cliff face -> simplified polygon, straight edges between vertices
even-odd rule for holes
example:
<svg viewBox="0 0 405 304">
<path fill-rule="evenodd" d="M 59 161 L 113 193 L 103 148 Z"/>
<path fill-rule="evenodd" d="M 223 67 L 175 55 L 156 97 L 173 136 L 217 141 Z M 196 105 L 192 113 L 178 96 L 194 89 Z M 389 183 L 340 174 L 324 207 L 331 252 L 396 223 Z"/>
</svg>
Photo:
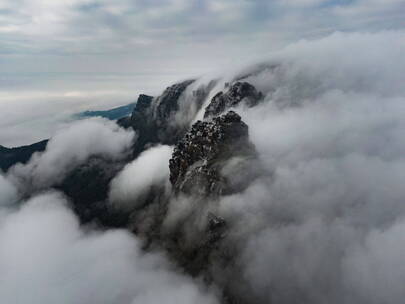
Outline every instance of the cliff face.
<svg viewBox="0 0 405 304">
<path fill-rule="evenodd" d="M 174 119 L 174 115 L 178 112 L 180 105 L 180 99 L 189 85 L 190 85 L 195 81 L 191 80 L 188 80 L 168 87 L 160 96 L 155 98 L 141 94 L 139 97 L 133 112 L 131 116 L 122 119 L 118 121 L 118 124 L 126 128 L 132 128 L 137 134 L 137 141 L 134 147 L 134 158 L 148 146 L 159 143 L 164 144 L 174 144 L 180 135 L 177 134 L 180 132 L 172 122 Z"/>
<path fill-rule="evenodd" d="M 152 96 L 141 94 L 139 96 L 134 109 L 131 115 L 127 117 L 120 119 L 117 123 L 121 126 L 125 128 L 132 128 L 136 132 L 137 136 L 136 143 L 133 148 L 133 157 L 135 157 L 144 150 L 146 145 L 149 143 L 153 143 L 157 142 L 157 138 L 154 126 L 153 125 L 153 121 L 151 118 L 151 108 L 153 100 Z"/>
<path fill-rule="evenodd" d="M 190 84 L 191 85 L 195 80 L 188 80 L 171 86 L 166 89 L 161 96 L 157 97 L 152 106 L 152 113 L 151 117 L 155 123 L 158 128 L 167 127 L 169 120 L 179 109 L 179 100 L 181 96 Z"/>
</svg>

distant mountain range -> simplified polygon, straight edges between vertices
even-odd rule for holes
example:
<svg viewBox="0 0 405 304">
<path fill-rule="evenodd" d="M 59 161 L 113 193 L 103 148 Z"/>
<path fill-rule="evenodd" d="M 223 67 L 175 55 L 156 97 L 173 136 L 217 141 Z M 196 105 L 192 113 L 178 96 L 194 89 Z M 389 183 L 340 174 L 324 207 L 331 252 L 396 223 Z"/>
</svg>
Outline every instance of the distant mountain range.
<svg viewBox="0 0 405 304">
<path fill-rule="evenodd" d="M 75 118 L 79 119 L 91 117 L 103 117 L 112 120 L 116 120 L 129 115 L 131 114 L 135 106 L 135 103 L 131 103 L 126 105 L 107 110 L 101 111 L 86 111 L 75 114 L 74 115 Z"/>
</svg>

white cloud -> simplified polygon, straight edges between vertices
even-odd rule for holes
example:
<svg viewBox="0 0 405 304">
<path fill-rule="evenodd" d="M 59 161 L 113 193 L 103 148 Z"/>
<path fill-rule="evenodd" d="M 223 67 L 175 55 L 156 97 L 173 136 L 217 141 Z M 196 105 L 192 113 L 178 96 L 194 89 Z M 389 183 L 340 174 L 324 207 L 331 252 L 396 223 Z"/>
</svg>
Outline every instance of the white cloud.
<svg viewBox="0 0 405 304">
<path fill-rule="evenodd" d="M 0 172 L 0 207 L 12 205 L 15 203 L 18 197 L 17 192 L 17 190 L 11 182 L 9 182 Z"/>
<path fill-rule="evenodd" d="M 404 79 L 400 71 L 405 68 L 403 55 L 398 50 L 403 48 L 404 34 L 397 32 L 385 32 L 376 34 L 337 34 L 319 41 L 301 42 L 278 54 L 271 62 L 281 66 L 247 79 L 267 93 L 266 104 L 241 113 L 248 125 L 251 137 L 260 154 L 263 165 L 272 174 L 270 178 L 263 178 L 241 195 L 224 199 L 220 207 L 224 215 L 235 219 L 236 227 L 235 235 L 248 240 L 242 259 L 248 281 L 261 301 L 273 300 L 282 303 L 319 303 L 402 303 L 403 289 L 395 282 L 405 275 L 397 260 L 404 250 L 392 242 L 393 236 L 399 234 L 405 214 L 404 196 L 405 168 L 403 135 L 405 131 L 404 114 L 405 91 L 401 84 Z"/>
<path fill-rule="evenodd" d="M 2 275 L 2 284 L 0 284 L 0 302 L 5 303 L 33 304 L 70 303 L 83 304 L 94 303 L 117 304 L 135 304 L 180 303 L 213 304 L 217 303 L 214 295 L 189 278 L 175 272 L 162 255 L 156 253 L 150 254 L 142 252 L 140 242 L 124 230 L 110 230 L 105 232 L 89 231 L 85 232 L 80 227 L 77 219 L 66 206 L 66 202 L 58 193 L 49 193 L 31 199 L 19 210 L 11 212 L 3 218 L 0 224 L 0 268 Z"/>
<path fill-rule="evenodd" d="M 169 169 L 168 164 L 172 154 L 172 148 L 168 146 L 158 146 L 145 151 L 137 158 L 123 169 L 114 179 L 111 183 L 110 195 L 109 196 L 111 201 L 117 205 L 126 208 L 133 208 L 143 204 L 142 196 L 146 194 L 150 191 L 152 186 L 163 185 L 168 182 L 169 174 Z"/>
</svg>

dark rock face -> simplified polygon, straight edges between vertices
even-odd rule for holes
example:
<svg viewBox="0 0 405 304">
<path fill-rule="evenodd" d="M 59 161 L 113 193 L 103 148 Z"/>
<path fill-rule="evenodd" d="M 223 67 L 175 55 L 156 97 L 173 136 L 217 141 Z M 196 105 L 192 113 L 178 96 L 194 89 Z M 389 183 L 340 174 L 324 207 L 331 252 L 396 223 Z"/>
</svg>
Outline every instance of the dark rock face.
<svg viewBox="0 0 405 304">
<path fill-rule="evenodd" d="M 142 94 L 140 94 L 137 101 L 136 106 L 133 111 L 132 114 L 133 115 L 137 113 L 147 114 L 146 113 L 146 112 L 149 108 L 153 99 L 153 97 L 148 95 Z"/>
<path fill-rule="evenodd" d="M 115 176 L 124 166 L 126 162 L 116 162 L 99 157 L 92 157 L 84 164 L 77 167 L 60 183 L 54 187 L 60 190 L 64 193 L 71 199 L 72 207 L 75 212 L 78 216 L 82 223 L 95 221 L 102 226 L 113 227 L 121 227 L 126 224 L 127 215 L 109 208 L 105 201 L 108 195 L 109 185 L 111 181 Z"/>
<path fill-rule="evenodd" d="M 238 190 L 232 188 L 228 178 L 223 171 L 228 160 L 234 157 L 251 158 L 255 155 L 255 150 L 248 138 L 248 126 L 242 121 L 240 116 L 231 110 L 226 114 L 215 118 L 209 122 L 198 121 L 193 125 L 191 129 L 176 146 L 169 164 L 170 172 L 170 180 L 175 191 L 188 194 L 207 195 L 218 195 L 231 193 Z"/>
<path fill-rule="evenodd" d="M 263 98 L 263 94 L 257 91 L 255 87 L 250 84 L 246 82 L 236 82 L 230 87 L 228 91 L 224 93 L 220 92 L 213 97 L 209 105 L 205 108 L 204 118 L 207 118 L 219 115 L 228 109 L 242 104 L 249 107 L 252 107 L 258 104 Z"/>
<path fill-rule="evenodd" d="M 149 115 L 149 110 L 151 106 L 153 98 L 152 96 L 144 95 L 145 94 L 140 94 L 138 98 L 134 108 L 130 116 L 124 117 L 118 120 L 117 123 L 121 126 L 126 128 L 131 127 L 135 129 L 141 128 L 144 127 L 144 121 L 145 123 L 148 119 Z"/>
<path fill-rule="evenodd" d="M 152 113 L 152 117 L 155 127 L 157 139 L 164 144 L 174 144 L 179 138 L 179 131 L 181 132 L 183 130 L 177 130 L 177 126 L 173 123 L 174 117 L 176 113 L 179 109 L 179 100 L 180 98 L 190 84 L 191 85 L 195 80 L 188 80 L 183 82 L 173 85 L 169 87 L 164 91 L 162 95 L 155 99 L 153 103 Z"/>
<path fill-rule="evenodd" d="M 210 244 L 212 244 L 216 242 L 225 237 L 226 230 L 227 224 L 224 218 L 218 216 L 211 212 L 209 212 L 207 216 L 207 238 L 206 242 Z"/>
<path fill-rule="evenodd" d="M 168 87 L 161 96 L 154 98 L 153 97 L 141 94 L 138 99 L 137 103 L 131 116 L 119 120 L 118 124 L 123 127 L 127 128 L 131 127 L 137 134 L 137 140 L 134 147 L 134 157 L 135 157 L 149 146 L 157 143 L 166 144 L 173 144 L 186 132 L 182 130 L 177 130 L 175 126 L 172 123 L 173 117 L 179 109 L 179 99 L 190 84 L 194 83 L 194 80 L 188 80 Z"/>
<path fill-rule="evenodd" d="M 44 140 L 39 142 L 38 142 L 31 145 L 23 146 L 12 148 L 8 148 L 0 145 L 0 168 L 5 172 L 11 167 L 17 163 L 26 163 L 31 157 L 35 152 L 41 152 L 45 150 L 48 140 Z"/>
<path fill-rule="evenodd" d="M 145 148 L 146 145 L 150 143 L 157 143 L 157 137 L 154 124 L 151 118 L 151 109 L 153 100 L 152 96 L 141 94 L 138 98 L 136 105 L 131 115 L 131 116 L 120 119 L 117 123 L 121 126 L 125 128 L 131 128 L 135 131 L 137 135 L 137 139 L 134 145 L 133 150 L 133 156 L 134 158 L 140 154 Z"/>
<path fill-rule="evenodd" d="M 198 110 L 199 109 L 203 106 L 203 103 L 208 95 L 215 86 L 217 84 L 217 80 L 212 80 L 205 86 L 200 86 L 197 90 L 193 91 L 193 95 L 195 98 L 195 106 Z"/>
<path fill-rule="evenodd" d="M 156 121 L 156 125 L 159 127 L 165 125 L 170 116 L 174 114 L 179 108 L 178 100 L 188 86 L 194 82 L 194 80 L 188 80 L 171 86 L 166 89 L 161 96 L 160 96 L 154 101 L 153 117 Z"/>
</svg>

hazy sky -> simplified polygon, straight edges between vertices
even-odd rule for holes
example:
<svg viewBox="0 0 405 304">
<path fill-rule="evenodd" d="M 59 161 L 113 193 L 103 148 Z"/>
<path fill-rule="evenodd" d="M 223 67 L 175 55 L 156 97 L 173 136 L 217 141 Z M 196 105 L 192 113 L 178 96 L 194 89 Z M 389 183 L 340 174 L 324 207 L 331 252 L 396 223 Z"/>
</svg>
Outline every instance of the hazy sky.
<svg viewBox="0 0 405 304">
<path fill-rule="evenodd" d="M 266 57 L 271 52 L 300 39 L 316 39 L 337 31 L 363 31 L 371 32 L 405 28 L 405 0 L 209 0 L 0 0 L 0 112 L 8 113 L 12 104 L 37 109 L 42 102 L 67 101 L 71 104 L 70 111 L 83 108 L 104 108 L 133 101 L 139 93 L 156 94 L 168 85 L 176 80 L 230 67 Z M 2 114 L 0 128 L 17 120 L 13 115 Z M 22 142 L 28 142 L 33 138 L 40 138 L 28 134 Z"/>
</svg>

